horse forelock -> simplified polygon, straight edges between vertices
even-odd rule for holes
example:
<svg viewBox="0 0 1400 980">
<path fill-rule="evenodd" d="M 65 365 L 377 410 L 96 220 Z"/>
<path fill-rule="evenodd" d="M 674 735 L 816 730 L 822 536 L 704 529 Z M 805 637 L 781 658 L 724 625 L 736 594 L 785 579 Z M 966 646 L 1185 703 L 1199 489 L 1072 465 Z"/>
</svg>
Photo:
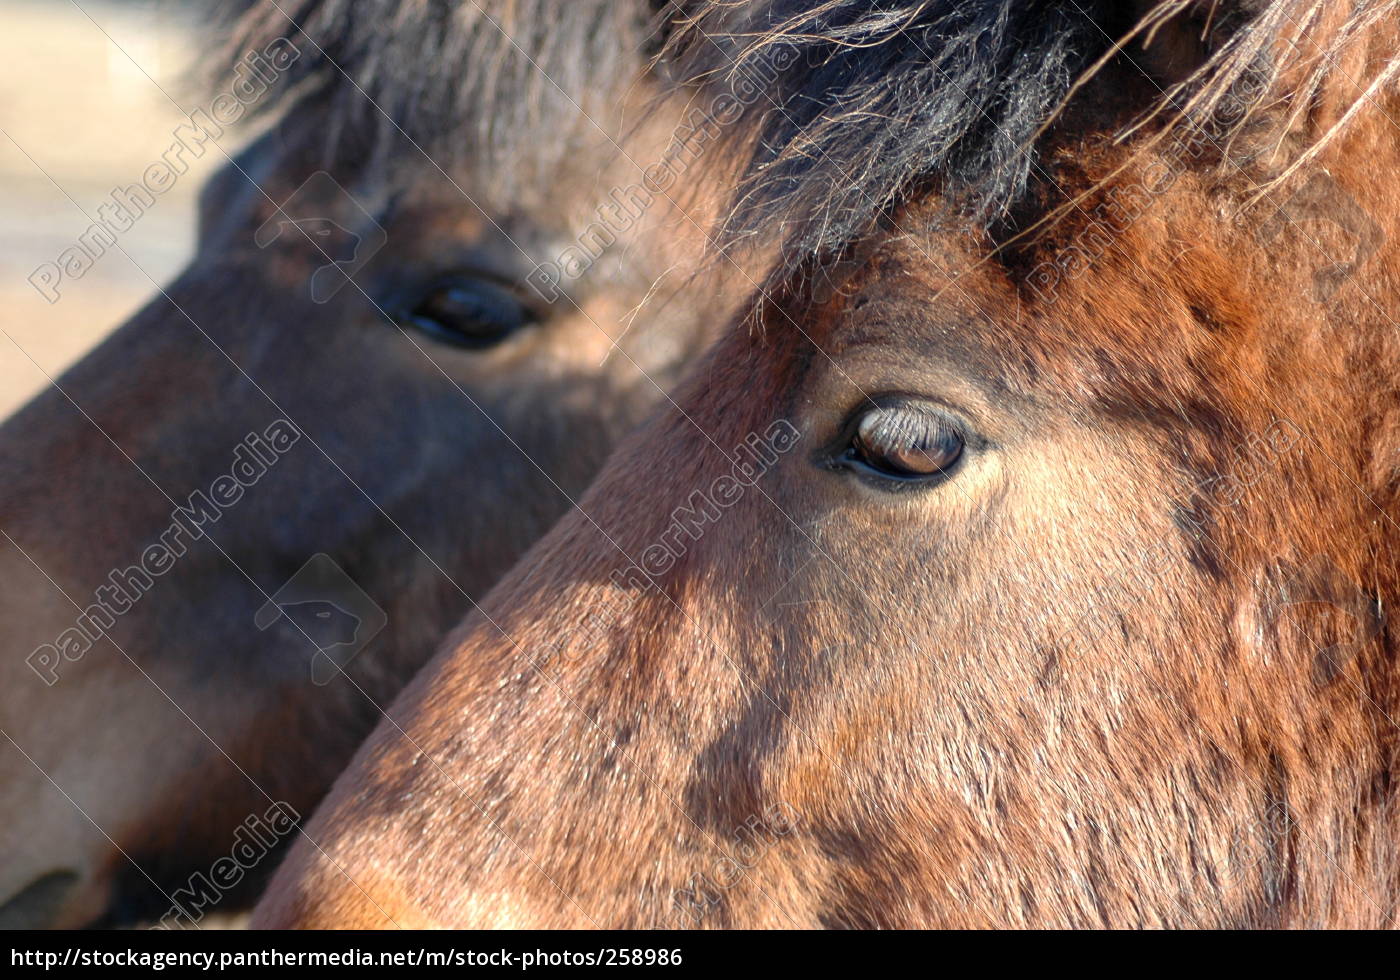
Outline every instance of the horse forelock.
<svg viewBox="0 0 1400 980">
<path fill-rule="evenodd" d="M 1140 20 L 1128 5 L 1079 0 L 919 0 L 873 5 L 853 0 L 768 0 L 743 4 L 708 0 L 691 5 L 667 39 L 661 56 L 681 84 L 730 90 L 783 49 L 785 67 L 758 98 L 758 112 L 744 113 L 722 136 L 740 159 L 741 180 L 716 240 L 724 247 L 780 236 L 784 254 L 775 280 L 794 273 L 808 257 L 842 248 L 930 184 L 942 193 L 950 226 L 986 228 L 1007 221 L 1045 168 L 1040 155 L 1063 113 L 1115 57 L 1126 58 L 1137 81 L 1146 81 L 1141 65 L 1123 51 L 1131 45 L 1165 46 L 1158 33 L 1174 18 L 1193 13 L 1202 20 L 1203 62 L 1183 77 L 1148 84 L 1149 97 L 1122 121 L 1122 138 L 1151 124 L 1147 148 L 1187 127 L 1210 125 L 1210 140 L 1223 147 L 1257 118 L 1261 107 L 1305 106 L 1337 70 L 1340 57 L 1394 6 L 1393 0 L 1359 0 L 1342 15 L 1324 0 L 1246 0 L 1206 3 L 1191 0 L 1144 1 Z M 1339 134 L 1340 126 L 1294 156 L 1295 165 Z M 1394 55 L 1375 77 L 1390 78 L 1400 71 L 1400 55 Z M 1243 92 L 1252 93 L 1242 112 L 1224 109 Z"/>
<path fill-rule="evenodd" d="M 546 166 L 568 152 L 568 137 L 585 115 L 611 124 L 608 108 L 634 83 L 649 53 L 650 5 L 643 0 L 450 0 L 294 0 L 277 4 L 256 4 L 227 24 L 221 52 L 200 75 L 200 85 L 224 92 L 240 61 L 273 45 L 292 44 L 297 54 L 266 93 L 248 107 L 247 120 L 286 117 L 303 105 L 323 143 L 326 160 L 383 155 L 392 168 L 394 159 L 412 159 L 407 137 L 446 171 L 464 165 L 497 170 L 505 183 L 518 161 L 527 156 Z M 539 133 L 556 133 L 556 140 L 539 140 Z"/>
</svg>

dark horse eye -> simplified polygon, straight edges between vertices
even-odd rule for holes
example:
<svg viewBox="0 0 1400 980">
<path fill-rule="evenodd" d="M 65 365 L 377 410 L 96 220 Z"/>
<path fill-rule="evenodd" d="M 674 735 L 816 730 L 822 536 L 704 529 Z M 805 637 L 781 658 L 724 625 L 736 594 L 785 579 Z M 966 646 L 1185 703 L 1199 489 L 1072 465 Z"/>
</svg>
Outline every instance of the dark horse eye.
<svg viewBox="0 0 1400 980">
<path fill-rule="evenodd" d="M 536 321 L 534 313 L 507 287 L 484 279 L 456 278 L 438 284 L 399 317 L 403 325 L 412 326 L 443 342 L 471 349 L 484 349 L 499 343 L 520 329 Z"/>
<path fill-rule="evenodd" d="M 838 466 L 885 479 L 906 482 L 928 481 L 946 475 L 962 456 L 965 446 L 964 437 L 939 410 L 915 402 L 902 401 L 866 409 L 855 421 L 845 449 L 834 461 Z"/>
</svg>

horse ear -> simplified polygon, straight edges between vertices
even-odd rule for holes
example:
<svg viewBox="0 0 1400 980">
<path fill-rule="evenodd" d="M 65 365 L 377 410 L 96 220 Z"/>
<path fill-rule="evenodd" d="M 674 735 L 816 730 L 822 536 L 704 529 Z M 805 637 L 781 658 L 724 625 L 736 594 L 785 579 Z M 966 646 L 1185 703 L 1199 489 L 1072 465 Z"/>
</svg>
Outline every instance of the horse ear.
<svg viewBox="0 0 1400 980">
<path fill-rule="evenodd" d="M 1241 23 L 1253 18 L 1267 4 L 1265 0 L 1131 0 L 1137 28 L 1132 46 L 1134 61 L 1164 87 L 1185 81 L 1204 65 Z"/>
</svg>

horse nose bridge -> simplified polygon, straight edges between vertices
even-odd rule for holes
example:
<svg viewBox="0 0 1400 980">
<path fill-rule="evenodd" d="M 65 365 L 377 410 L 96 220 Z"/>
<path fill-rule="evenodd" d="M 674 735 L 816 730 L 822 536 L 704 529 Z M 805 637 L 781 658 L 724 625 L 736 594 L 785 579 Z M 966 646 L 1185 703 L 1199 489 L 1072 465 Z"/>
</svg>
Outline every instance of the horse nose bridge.
<svg viewBox="0 0 1400 980">
<path fill-rule="evenodd" d="M 37 365 L 47 384 L 0 426 L 0 490 L 16 472 L 31 471 L 34 459 L 59 459 L 76 454 L 81 447 L 139 435 L 156 420 L 172 417 L 182 401 L 187 406 L 196 392 L 207 397 L 210 341 L 202 337 L 182 311 L 192 311 L 191 288 L 178 282 L 138 311 L 68 368 L 60 371 L 51 365 Z M 200 326 L 207 326 L 213 318 L 207 315 L 200 318 Z"/>
<path fill-rule="evenodd" d="M 189 482 L 184 473 L 202 473 L 203 451 L 218 444 L 207 436 L 228 430 L 235 415 L 227 401 L 217 404 L 212 395 L 228 391 L 237 371 L 221 352 L 215 324 L 221 319 L 208 300 L 208 286 L 200 284 L 201 275 L 192 267 L 62 373 L 46 365 L 47 385 L 8 418 L 0 420 L 0 528 L 41 527 L 52 540 L 55 530 L 74 530 L 90 512 L 107 511 L 105 520 L 91 522 L 109 536 L 120 524 L 111 512 L 114 500 L 119 507 L 159 491 L 151 483 L 180 489 Z"/>
<path fill-rule="evenodd" d="M 458 637 L 457 650 L 475 649 L 471 659 L 499 658 L 503 668 L 519 665 L 549 681 L 590 671 L 620 655 L 640 623 L 652 623 L 651 606 L 662 598 L 658 584 L 636 566 L 601 569 L 583 575 L 571 561 L 572 556 L 567 553 L 541 559 L 555 575 L 529 576 L 522 582 L 506 581 L 482 607 L 480 620 Z M 520 567 L 528 573 L 532 563 L 527 560 Z"/>
</svg>

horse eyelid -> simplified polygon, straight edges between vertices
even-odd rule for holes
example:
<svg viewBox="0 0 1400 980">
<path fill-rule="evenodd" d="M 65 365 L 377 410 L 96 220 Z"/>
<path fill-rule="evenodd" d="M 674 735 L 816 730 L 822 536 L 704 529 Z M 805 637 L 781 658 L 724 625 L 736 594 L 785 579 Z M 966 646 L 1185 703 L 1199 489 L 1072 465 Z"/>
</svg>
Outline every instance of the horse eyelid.
<svg viewBox="0 0 1400 980">
<path fill-rule="evenodd" d="M 867 397 L 849 413 L 836 438 L 817 451 L 813 460 L 822 469 L 836 473 L 849 473 L 866 484 L 888 493 L 919 491 L 931 489 L 954 477 L 962 468 L 969 451 L 985 447 L 988 442 L 978 435 L 961 415 L 938 400 L 924 396 L 892 392 Z M 943 431 L 956 437 L 960 445 L 958 456 L 945 468 L 932 473 L 903 475 L 884 472 L 854 455 L 855 441 L 862 422 L 874 411 L 901 411 L 926 417 L 927 432 Z"/>
</svg>

